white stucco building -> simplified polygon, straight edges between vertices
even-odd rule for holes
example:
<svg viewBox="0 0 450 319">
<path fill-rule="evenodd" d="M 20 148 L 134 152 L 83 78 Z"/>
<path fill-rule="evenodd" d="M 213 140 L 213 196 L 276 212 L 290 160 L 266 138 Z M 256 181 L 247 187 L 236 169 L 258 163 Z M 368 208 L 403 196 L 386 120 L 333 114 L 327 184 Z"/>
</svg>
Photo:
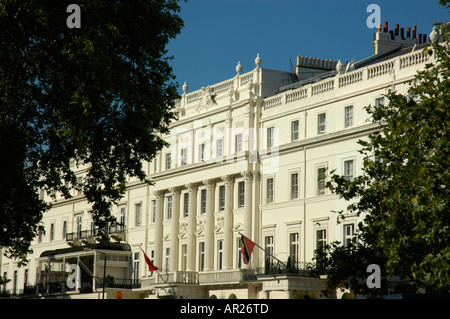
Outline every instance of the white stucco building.
<svg viewBox="0 0 450 319">
<path fill-rule="evenodd" d="M 388 103 L 383 96 L 388 88 L 406 94 L 409 80 L 434 57 L 423 54 L 427 38 L 408 28 L 406 34 L 397 25 L 391 32 L 386 24 L 374 36 L 374 54 L 366 59 L 349 63 L 299 56 L 293 73 L 262 68 L 261 56 L 256 56 L 254 69 L 242 75 L 240 62 L 233 78 L 190 92 L 185 82 L 182 98 L 177 102 L 180 118 L 171 124 L 171 134 L 164 137 L 171 146 L 162 150 L 153 162 L 143 164 L 154 184 L 149 186 L 135 179 L 129 180 L 125 197 L 112 213 L 126 226 L 110 226 L 114 244 L 98 245 L 88 205 L 81 190 L 68 200 L 58 197 L 49 213 L 45 214 L 42 223 L 46 230 L 45 236 L 39 236 L 33 243 L 28 265 L 19 268 L 17 262 L 2 256 L 0 260 L 0 273 L 11 281 L 1 287 L 4 293 L 42 297 L 102 298 L 103 276 L 106 275 L 106 298 L 113 298 L 118 289 L 128 298 L 304 298 L 325 288 L 326 280 L 307 277 L 303 271 L 305 264 L 311 261 L 315 249 L 326 243 L 338 240 L 344 243 L 352 237 L 358 221 L 356 216 L 348 216 L 343 223 L 337 224 L 335 211 L 345 209 L 348 204 L 327 190 L 321 173 L 328 168 L 352 178 L 361 172 L 362 159 L 357 142 L 378 128 L 370 122 L 364 108 L 367 104 Z M 249 265 L 243 265 L 239 245 L 241 232 L 265 250 L 255 247 Z M 67 279 L 74 274 L 74 265 L 81 269 L 78 285 L 67 287 Z M 160 272 L 149 272 L 143 256 L 144 250 Z M 293 266 L 289 273 L 277 269 L 277 259 Z M 42 285 L 46 267 L 51 271 L 44 290 Z M 88 167 L 78 167 L 78 175 L 82 179 Z"/>
</svg>

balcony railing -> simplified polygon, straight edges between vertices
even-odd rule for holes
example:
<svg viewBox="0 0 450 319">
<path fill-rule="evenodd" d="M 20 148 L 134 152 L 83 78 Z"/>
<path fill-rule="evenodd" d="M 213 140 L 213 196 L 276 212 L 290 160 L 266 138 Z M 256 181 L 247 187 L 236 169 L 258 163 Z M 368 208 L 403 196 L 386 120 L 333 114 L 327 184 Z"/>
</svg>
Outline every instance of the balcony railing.
<svg viewBox="0 0 450 319">
<path fill-rule="evenodd" d="M 66 241 L 70 241 L 81 240 L 85 239 L 94 238 L 100 235 L 100 231 L 97 227 L 96 229 L 87 230 L 83 230 L 78 232 L 67 233 L 66 236 Z M 114 226 L 110 226 L 107 233 L 111 235 L 117 234 L 121 234 L 125 233 L 126 229 L 125 226 L 120 225 L 116 225 Z"/>
</svg>

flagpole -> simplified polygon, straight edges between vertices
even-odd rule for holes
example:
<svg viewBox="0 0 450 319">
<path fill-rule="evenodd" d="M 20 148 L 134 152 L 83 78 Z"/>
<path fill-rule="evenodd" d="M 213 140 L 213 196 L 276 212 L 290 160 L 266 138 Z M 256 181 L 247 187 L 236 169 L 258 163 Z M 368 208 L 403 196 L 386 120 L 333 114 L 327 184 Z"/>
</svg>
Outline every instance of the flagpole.
<svg viewBox="0 0 450 319">
<path fill-rule="evenodd" d="M 280 263 L 284 266 L 287 267 L 287 265 L 272 254 L 268 254 L 268 256 L 270 256 L 277 260 Z M 255 245 L 256 246 L 265 252 L 265 249 L 261 247 L 261 246 L 256 243 L 252 241 Z M 240 231 L 239 233 L 240 235 L 244 236 L 246 235 L 243 235 Z"/>
<path fill-rule="evenodd" d="M 162 275 L 160 273 L 158 269 L 155 270 L 159 276 L 164 282 L 165 283 L 167 283 L 166 279 L 165 281 Z M 139 247 L 142 251 L 145 255 L 145 252 L 142 248 L 140 244 Z"/>
</svg>

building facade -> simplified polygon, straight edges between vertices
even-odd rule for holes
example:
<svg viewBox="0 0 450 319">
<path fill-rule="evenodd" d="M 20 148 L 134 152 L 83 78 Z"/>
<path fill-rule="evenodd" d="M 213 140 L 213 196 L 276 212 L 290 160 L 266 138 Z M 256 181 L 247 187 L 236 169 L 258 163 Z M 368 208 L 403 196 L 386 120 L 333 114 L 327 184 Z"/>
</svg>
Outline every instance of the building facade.
<svg viewBox="0 0 450 319">
<path fill-rule="evenodd" d="M 164 137 L 170 146 L 160 151 L 154 161 L 143 164 L 154 185 L 148 185 L 136 179 L 129 178 L 125 197 L 113 211 L 119 224 L 108 226 L 112 241 L 109 245 L 99 243 L 88 205 L 81 188 L 74 191 L 73 198 L 65 199 L 59 196 L 54 200 L 47 194 L 41 194 L 46 200 L 53 201 L 53 208 L 44 215 L 42 223 L 46 231 L 34 240 L 28 265 L 19 267 L 16 261 L 0 257 L 1 276 L 11 280 L 1 287 L 3 292 L 13 295 L 55 298 L 114 298 L 117 289 L 127 298 L 294 298 L 321 297 L 320 291 L 326 288 L 326 279 L 309 278 L 304 270 L 307 263 L 312 261 L 314 250 L 337 240 L 345 245 L 351 240 L 360 219 L 353 215 L 346 216 L 345 222 L 338 225 L 334 211 L 345 210 L 348 204 L 325 188 L 328 172 L 333 169 L 350 179 L 360 174 L 363 160 L 357 141 L 378 129 L 364 109 L 369 104 L 388 103 L 384 95 L 389 88 L 404 94 L 417 71 L 434 58 L 422 52 L 427 44 L 426 37 L 408 29 L 406 35 L 398 26 L 391 32 L 386 25 L 374 35 L 374 54 L 366 59 L 349 63 L 299 56 L 293 73 L 262 68 L 259 53 L 255 60 L 256 68 L 241 75 L 242 66 L 238 63 L 235 77 L 193 92 L 184 84 L 182 97 L 176 104 L 179 118 L 171 124 L 170 134 Z M 249 264 L 243 264 L 240 243 L 242 233 L 256 243 Z M 144 252 L 160 270 L 150 272 L 144 258 Z M 76 167 L 80 181 L 89 168 Z M 340 298 L 341 291 L 333 297 Z"/>
</svg>

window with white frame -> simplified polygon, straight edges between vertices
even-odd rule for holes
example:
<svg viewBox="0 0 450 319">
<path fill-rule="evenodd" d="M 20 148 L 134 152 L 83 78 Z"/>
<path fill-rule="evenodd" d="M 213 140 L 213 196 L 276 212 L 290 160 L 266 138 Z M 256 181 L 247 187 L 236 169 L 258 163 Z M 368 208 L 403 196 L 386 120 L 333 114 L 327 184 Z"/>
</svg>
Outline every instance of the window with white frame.
<svg viewBox="0 0 450 319">
<path fill-rule="evenodd" d="M 325 133 L 326 129 L 326 113 L 322 113 L 318 115 L 318 134 L 320 134 Z"/>
<path fill-rule="evenodd" d="M 170 220 L 172 217 L 172 197 L 171 195 L 167 197 L 167 220 Z"/>
<path fill-rule="evenodd" d="M 54 223 L 51 223 L 50 228 L 50 241 L 53 241 L 54 239 L 55 227 Z"/>
<path fill-rule="evenodd" d="M 205 244 L 204 242 L 200 242 L 199 245 L 199 271 L 203 271 L 205 263 Z"/>
<path fill-rule="evenodd" d="M 120 224 L 119 228 L 121 233 L 122 232 L 125 231 L 126 227 L 125 222 L 125 217 L 126 210 L 125 206 L 121 206 L 123 207 L 120 207 L 120 218 L 119 220 Z"/>
<path fill-rule="evenodd" d="M 218 240 L 217 245 L 217 269 L 220 270 L 222 269 L 223 263 L 223 240 Z"/>
<path fill-rule="evenodd" d="M 274 127 L 271 127 L 267 128 L 267 147 L 268 149 L 274 146 Z"/>
<path fill-rule="evenodd" d="M 291 187 L 290 192 L 290 198 L 293 199 L 297 199 L 299 194 L 299 176 L 298 172 L 295 172 L 290 174 L 290 183 Z"/>
<path fill-rule="evenodd" d="M 187 164 L 187 148 L 183 148 L 182 150 L 181 148 L 181 166 L 183 166 Z"/>
<path fill-rule="evenodd" d="M 380 106 L 384 106 L 385 103 L 384 98 L 385 97 L 377 97 L 379 98 L 375 98 L 375 106 L 379 107 Z"/>
<path fill-rule="evenodd" d="M 76 235 L 77 239 L 81 238 L 82 226 L 82 218 L 81 214 L 76 216 Z"/>
<path fill-rule="evenodd" d="M 345 128 L 353 126 L 353 105 L 349 105 L 351 106 L 346 106 L 344 110 L 345 116 L 344 124 Z"/>
<path fill-rule="evenodd" d="M 297 120 L 291 122 L 291 142 L 295 141 L 299 139 L 299 121 Z"/>
<path fill-rule="evenodd" d="M 186 244 L 182 244 L 181 248 L 182 254 L 182 258 L 181 263 L 182 261 L 181 267 L 183 271 L 186 271 L 187 267 L 187 246 Z"/>
<path fill-rule="evenodd" d="M 222 157 L 223 155 L 223 139 L 218 139 L 216 142 L 216 157 Z"/>
<path fill-rule="evenodd" d="M 245 203 L 245 185 L 243 181 L 242 181 L 238 183 L 238 207 L 244 207 Z"/>
<path fill-rule="evenodd" d="M 354 175 L 354 160 L 347 160 L 345 161 L 344 162 L 344 178 L 348 181 L 353 181 Z"/>
<path fill-rule="evenodd" d="M 63 239 L 66 239 L 67 233 L 67 221 L 63 221 L 63 225 L 62 234 Z"/>
<path fill-rule="evenodd" d="M 266 179 L 266 202 L 268 203 L 272 203 L 274 200 L 274 179 L 271 177 Z"/>
<path fill-rule="evenodd" d="M 219 188 L 219 211 L 224 211 L 225 209 L 225 187 L 224 185 L 220 185 Z"/>
<path fill-rule="evenodd" d="M 139 281 L 140 260 L 140 254 L 139 252 L 135 252 L 133 256 L 133 265 L 132 280 L 134 284 L 137 284 Z"/>
<path fill-rule="evenodd" d="M 202 189 L 201 192 L 201 214 L 205 214 L 206 212 L 207 193 L 206 189 Z"/>
<path fill-rule="evenodd" d="M 168 272 L 170 269 L 170 247 L 166 247 L 165 252 L 165 268 Z"/>
<path fill-rule="evenodd" d="M 205 161 L 205 143 L 201 143 L 200 145 L 199 143 L 198 152 L 198 161 L 201 162 Z"/>
<path fill-rule="evenodd" d="M 355 225 L 353 224 L 347 224 L 343 226 L 343 230 L 344 234 L 343 241 L 345 247 L 349 247 L 351 243 L 354 236 L 354 231 Z"/>
<path fill-rule="evenodd" d="M 152 200 L 152 223 L 155 223 L 156 221 L 156 200 Z"/>
<path fill-rule="evenodd" d="M 326 169 L 325 167 L 321 167 L 317 169 L 317 195 L 321 195 L 325 194 L 326 178 Z"/>
<path fill-rule="evenodd" d="M 139 204 L 135 204 L 135 226 L 140 226 L 141 224 L 142 212 L 141 207 L 141 203 L 137 203 Z"/>
<path fill-rule="evenodd" d="M 237 246 L 236 249 L 236 268 L 241 268 L 242 266 L 242 260 L 241 243 L 241 237 L 238 237 L 236 241 Z"/>
<path fill-rule="evenodd" d="M 290 233 L 289 238 L 289 254 L 291 262 L 291 265 L 293 265 L 298 268 L 299 258 L 299 249 L 300 245 L 299 240 L 299 234 L 300 233 L 296 232 L 294 233 Z"/>
<path fill-rule="evenodd" d="M 265 263 L 265 268 L 270 268 L 270 267 L 273 263 L 274 245 L 274 241 L 273 236 L 269 235 L 271 236 L 265 236 L 264 241 L 264 251 L 265 255 L 264 257 Z"/>
<path fill-rule="evenodd" d="M 235 139 L 235 152 L 237 153 L 243 151 L 243 144 L 242 137 L 242 133 L 238 133 L 240 134 L 236 134 Z"/>
<path fill-rule="evenodd" d="M 189 193 L 184 193 L 183 197 L 184 201 L 184 205 L 183 212 L 184 217 L 187 217 L 189 213 Z"/>
<path fill-rule="evenodd" d="M 171 157 L 171 153 L 167 153 L 166 156 L 166 170 L 171 169 L 171 165 L 172 161 Z"/>
<path fill-rule="evenodd" d="M 321 229 L 316 231 L 316 249 L 322 249 L 326 246 L 327 242 L 327 238 L 326 229 Z"/>
</svg>

